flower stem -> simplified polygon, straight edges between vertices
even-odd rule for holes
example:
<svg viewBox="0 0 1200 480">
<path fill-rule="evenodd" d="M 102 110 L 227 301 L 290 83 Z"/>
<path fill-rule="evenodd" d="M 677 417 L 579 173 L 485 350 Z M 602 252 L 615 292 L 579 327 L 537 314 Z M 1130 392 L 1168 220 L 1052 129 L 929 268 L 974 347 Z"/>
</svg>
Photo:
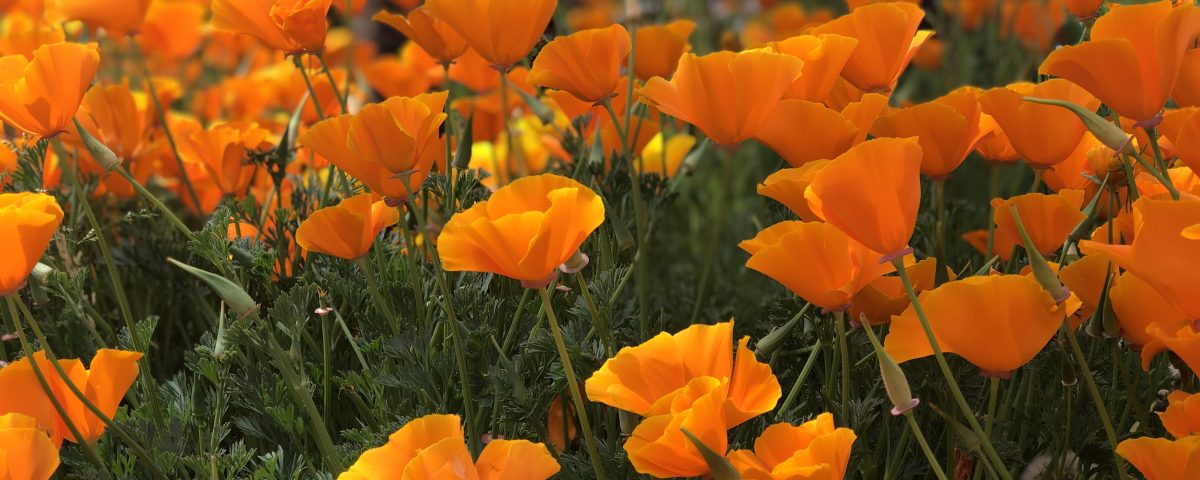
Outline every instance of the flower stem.
<svg viewBox="0 0 1200 480">
<path fill-rule="evenodd" d="M 612 105 L 611 99 L 606 99 L 600 102 L 607 112 L 614 128 L 617 132 L 622 146 L 622 156 L 627 163 L 633 197 L 633 203 L 635 212 L 636 240 L 637 251 L 632 265 L 635 277 L 635 288 L 638 301 L 639 335 L 642 339 L 649 338 L 649 287 L 645 265 L 645 259 L 646 255 L 643 251 L 647 248 L 648 226 L 645 200 L 643 196 L 640 171 L 635 168 L 632 156 L 628 130 L 622 126 Z"/>
<path fill-rule="evenodd" d="M 1069 323 L 1068 318 L 1064 316 L 1062 328 L 1065 332 L 1074 357 L 1087 386 L 1088 390 L 1104 428 L 1108 442 L 1113 450 L 1113 455 L 1118 476 L 1121 480 L 1127 478 L 1124 460 L 1116 451 L 1118 444 L 1117 437 L 1106 406 L 1097 386 L 1087 362 L 1079 345 L 1074 330 Z"/>
<path fill-rule="evenodd" d="M 845 315 L 844 311 L 841 310 L 834 312 L 834 322 L 836 331 L 840 361 L 840 371 L 841 375 L 840 386 L 840 399 L 839 406 L 840 420 L 843 425 L 849 427 L 850 423 L 848 412 L 850 397 L 849 389 L 850 385 L 850 370 L 851 366 L 848 346 Z"/>
<path fill-rule="evenodd" d="M 813 345 L 808 357 L 797 378 L 784 401 L 777 411 L 776 419 L 781 421 L 783 416 L 794 402 L 802 384 L 806 380 L 818 357 L 822 346 L 822 340 L 818 338 L 816 343 Z"/>
<path fill-rule="evenodd" d="M 387 318 L 387 322 L 392 328 L 394 335 L 400 335 L 400 328 L 397 317 L 389 299 L 383 295 L 379 286 L 372 263 L 367 259 L 367 255 L 353 260 L 362 270 L 367 280 L 368 288 L 372 297 Z"/>
<path fill-rule="evenodd" d="M 937 461 L 936 457 L 930 448 L 919 425 L 913 417 L 912 411 L 908 411 L 903 414 L 920 447 L 927 461 L 930 465 L 930 470 L 936 475 L 939 480 L 948 480 L 948 478 Z"/>
<path fill-rule="evenodd" d="M 584 275 L 580 272 L 575 272 L 574 276 L 579 285 L 580 292 L 584 299 L 593 322 L 604 346 L 607 355 L 611 357 L 616 354 L 614 341 L 611 327 L 611 323 L 607 317 L 600 314 L 595 302 L 590 292 L 589 286 Z"/>
</svg>

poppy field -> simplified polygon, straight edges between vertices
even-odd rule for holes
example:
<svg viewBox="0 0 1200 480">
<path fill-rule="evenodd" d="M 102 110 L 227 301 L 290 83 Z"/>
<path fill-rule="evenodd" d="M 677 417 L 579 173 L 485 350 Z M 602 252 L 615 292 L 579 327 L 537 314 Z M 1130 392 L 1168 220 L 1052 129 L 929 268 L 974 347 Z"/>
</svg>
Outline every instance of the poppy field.
<svg viewBox="0 0 1200 480">
<path fill-rule="evenodd" d="M 724 480 L 941 479 L 1200 479 L 1200 5 L 1181 0 L 0 0 L 0 480 L 95 479 L 511 480 L 689 478 Z"/>
</svg>

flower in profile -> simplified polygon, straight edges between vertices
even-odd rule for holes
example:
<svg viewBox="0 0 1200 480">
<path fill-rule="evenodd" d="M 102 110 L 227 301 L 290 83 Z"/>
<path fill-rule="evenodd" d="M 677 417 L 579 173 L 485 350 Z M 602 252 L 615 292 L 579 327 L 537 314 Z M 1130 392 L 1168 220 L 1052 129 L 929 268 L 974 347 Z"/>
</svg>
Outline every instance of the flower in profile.
<svg viewBox="0 0 1200 480">
<path fill-rule="evenodd" d="M 1059 250 L 1069 235 L 1086 217 L 1081 210 L 1084 199 L 1084 192 L 1080 190 L 1062 190 L 1054 194 L 1031 193 L 1004 199 L 993 199 L 991 203 L 994 210 L 994 219 L 997 232 L 1010 238 L 1021 239 L 1011 208 L 1015 207 L 1020 216 L 1022 225 L 1031 238 L 1036 249 L 1044 255 L 1049 255 Z"/>
<path fill-rule="evenodd" d="M 634 32 L 634 72 L 638 79 L 645 81 L 655 77 L 670 78 L 677 68 L 681 57 L 690 49 L 689 38 L 697 25 L 693 22 L 685 19 L 679 19 L 663 25 L 651 25 L 640 27 Z"/>
<path fill-rule="evenodd" d="M 0 296 L 12 295 L 25 285 L 26 279 L 43 255 L 63 218 L 63 211 L 53 196 L 43 193 L 0 193 L 0 245 L 5 254 L 0 257 Z"/>
<path fill-rule="evenodd" d="M 898 110 L 880 117 L 872 130 L 872 134 L 878 137 L 917 137 L 924 154 L 921 163 L 921 173 L 935 179 L 944 179 L 959 167 L 980 141 L 990 133 L 982 128 L 981 110 L 975 87 L 962 87 L 938 99 Z"/>
<path fill-rule="evenodd" d="M 1028 362 L 1041 351 L 1062 324 L 1065 316 L 1071 313 L 1057 304 L 1033 277 L 1020 275 L 989 275 L 971 277 L 947 283 L 921 294 L 919 300 L 938 344 L 944 352 L 955 353 L 981 369 L 984 374 L 1003 377 Z M 932 355 L 933 351 L 911 304 L 902 314 L 893 317 L 890 332 L 883 343 L 885 348 L 899 363 Z"/>
<path fill-rule="evenodd" d="M 860 101 L 849 104 L 839 112 L 819 103 L 801 100 L 783 100 L 775 108 L 768 119 L 754 135 L 754 139 L 775 151 L 792 166 L 799 167 L 811 161 L 835 158 L 866 139 L 868 133 L 878 117 L 887 107 L 887 98 L 881 94 L 867 93 Z M 797 131 L 808 132 L 798 136 Z"/>
<path fill-rule="evenodd" d="M 561 469 L 558 463 L 543 444 L 520 440 L 497 439 L 488 443 L 474 462 L 467 447 L 459 416 L 433 414 L 412 420 L 391 435 L 386 445 L 365 451 L 349 469 L 339 475 L 338 480 L 384 480 L 396 478 L 412 479 L 435 478 L 511 479 L 546 480 Z"/>
<path fill-rule="evenodd" d="M 858 39 L 858 44 L 840 75 L 855 87 L 866 92 L 889 92 L 894 88 L 899 77 L 919 48 L 934 32 L 918 29 L 924 17 L 924 11 L 916 4 L 904 2 L 889 2 L 865 5 L 855 9 L 850 13 L 814 28 L 809 32 L 814 35 L 835 34 Z"/>
<path fill-rule="evenodd" d="M 753 239 L 741 242 L 738 246 L 751 255 L 747 267 L 771 277 L 808 302 L 830 311 L 848 309 L 851 298 L 868 283 L 894 270 L 892 263 L 879 261 L 882 254 L 865 247 L 828 223 L 785 221 L 764 229 Z"/>
<path fill-rule="evenodd" d="M 60 445 L 63 439 L 78 443 L 84 442 L 93 443 L 103 435 L 107 426 L 74 395 L 44 353 L 39 351 L 32 355 L 55 397 L 66 412 L 71 422 L 79 431 L 82 439 L 75 438 L 55 409 L 51 400 L 46 394 L 35 374 L 29 356 L 0 369 L 0 389 L 8 393 L 0 397 L 0 413 L 15 412 L 25 414 L 37 420 L 38 428 L 49 431 L 53 445 Z M 138 375 L 141 353 L 121 350 L 100 349 L 86 368 L 79 359 L 59 359 L 58 363 L 80 392 L 106 416 L 112 419 L 120 403 Z"/>
<path fill-rule="evenodd" d="M 1156 340 L 1154 332 L 1158 331 L 1177 332 L 1181 328 L 1191 323 L 1191 320 L 1169 302 L 1150 284 L 1130 272 L 1123 272 L 1113 283 L 1108 293 L 1108 297 L 1117 321 L 1122 329 L 1122 335 L 1128 343 L 1140 348 L 1143 358 L 1147 360 L 1155 356 L 1165 348 L 1164 344 Z"/>
<path fill-rule="evenodd" d="M 1110 108 L 1120 114 L 1151 126 L 1174 89 L 1185 54 L 1200 31 L 1200 9 L 1188 1 L 1176 7 L 1168 0 L 1162 0 L 1144 4 L 1115 6 L 1095 22 L 1088 41 L 1072 46 L 1066 46 L 1051 52 L 1039 69 L 1039 73 L 1064 78 L 1084 88 Z"/>
<path fill-rule="evenodd" d="M 60 464 L 59 451 L 45 431 L 39 428 L 36 419 L 19 413 L 0 414 L 0 478 L 15 480 L 49 480 Z"/>
<path fill-rule="evenodd" d="M 821 169 L 804 193 L 811 210 L 820 218 L 833 225 L 863 245 L 888 257 L 896 257 L 905 254 L 914 229 L 920 201 L 920 169 L 922 149 L 916 139 L 881 138 L 867 141 L 853 147 Z"/>
<path fill-rule="evenodd" d="M 439 62 L 449 64 L 464 54 L 467 49 L 467 42 L 450 25 L 431 14 L 425 6 L 420 6 L 410 11 L 405 16 L 385 11 L 381 11 L 374 15 L 373 20 L 383 23 L 397 30 L 419 46 L 423 50 Z"/>
<path fill-rule="evenodd" d="M 145 18 L 152 1 L 148 0 L 114 0 L 99 2 L 88 0 L 58 0 L 56 5 L 59 13 L 67 20 L 79 20 L 93 29 L 100 28 L 115 36 L 138 32 Z"/>
<path fill-rule="evenodd" d="M 558 268 L 578 253 L 583 241 L 604 221 L 605 211 L 602 199 L 584 185 L 569 178 L 551 174 L 543 174 L 518 179 L 494 192 L 490 198 L 452 216 L 445 226 L 437 242 L 437 250 L 446 271 L 490 272 L 519 280 L 526 286 L 532 288 L 549 284 Z"/>
<path fill-rule="evenodd" d="M 303 53 L 319 53 L 323 51 L 328 28 L 326 16 L 333 0 L 213 0 L 211 7 L 213 13 L 212 23 L 215 30 L 251 35 L 270 48 L 290 54 Z"/>
<path fill-rule="evenodd" d="M 1168 405 L 1164 411 L 1158 413 L 1159 418 L 1165 429 L 1175 438 L 1182 438 L 1200 434 L 1200 394 L 1189 393 L 1181 390 L 1172 391 L 1167 397 Z"/>
<path fill-rule="evenodd" d="M 845 475 L 853 443 L 857 437 L 850 428 L 835 428 L 832 414 L 825 412 L 810 421 L 797 426 L 786 423 L 778 423 L 767 427 L 755 441 L 753 450 L 738 450 L 731 452 L 728 457 L 732 465 L 747 479 L 780 480 L 799 478 L 817 478 L 840 479 Z"/>
<path fill-rule="evenodd" d="M 628 56 L 630 49 L 630 35 L 622 25 L 615 24 L 606 28 L 586 30 L 555 38 L 543 47 L 534 61 L 528 78 L 531 83 L 547 88 L 566 91 L 581 101 L 596 103 L 613 97 L 620 82 L 622 62 Z"/>
<path fill-rule="evenodd" d="M 446 23 L 463 37 L 471 48 L 497 68 L 508 69 L 526 57 L 544 33 L 557 7 L 557 0 L 533 0 L 518 2 L 503 0 L 427 0 L 425 7 L 436 17 Z"/>
<path fill-rule="evenodd" d="M 185 137 L 180 138 L 179 148 L 180 154 L 185 161 L 203 166 L 209 177 L 222 193 L 241 196 L 252 179 L 256 167 L 248 162 L 249 152 L 263 149 L 269 132 L 253 124 L 240 124 L 226 123 L 212 126 L 208 129 L 200 129 Z"/>
<path fill-rule="evenodd" d="M 1038 84 L 1019 82 L 984 92 L 979 99 L 983 112 L 993 117 L 1013 147 L 1031 167 L 1043 169 L 1052 167 L 1066 160 L 1077 147 L 1086 130 L 1081 120 L 1067 109 L 1024 101 L 1024 96 L 1069 101 L 1092 111 L 1099 107 L 1099 101 L 1081 87 L 1062 79 L 1051 79 Z"/>
<path fill-rule="evenodd" d="M 807 188 L 822 168 L 828 164 L 831 160 L 816 160 L 804 164 L 799 167 L 782 169 L 768 176 L 756 189 L 759 194 L 772 199 L 784 205 L 802 220 L 808 222 L 819 221 L 820 217 L 809 207 L 809 203 L 805 196 Z"/>
<path fill-rule="evenodd" d="M 782 392 L 779 384 L 768 365 L 760 362 L 748 347 L 749 337 L 744 337 L 738 342 L 735 356 L 730 348 L 733 344 L 733 321 L 711 325 L 693 325 L 675 334 L 661 333 L 638 346 L 622 348 L 585 382 L 587 395 L 591 400 L 644 416 L 624 446 L 631 462 L 638 472 L 662 478 L 700 476 L 708 473 L 708 466 L 700 453 L 684 435 L 681 429 L 687 429 L 713 451 L 723 454 L 727 449 L 727 430 L 774 408 Z"/>
<path fill-rule="evenodd" d="M 722 51 L 699 57 L 689 53 L 684 55 L 676 72 L 670 82 L 660 77 L 651 78 L 639 91 L 644 101 L 662 112 L 694 125 L 719 145 L 736 145 L 748 139 L 759 130 L 792 83 L 800 76 L 803 62 L 794 57 L 762 50 L 752 50 L 737 53 Z"/>
<path fill-rule="evenodd" d="M 1133 438 L 1121 441 L 1115 451 L 1127 460 L 1148 479 L 1153 480 L 1200 478 L 1200 436 L 1190 436 L 1174 440 L 1146 437 Z"/>
<path fill-rule="evenodd" d="M 59 42 L 40 46 L 35 50 L 31 60 L 20 54 L 0 57 L 0 70 L 6 73 L 0 77 L 0 120 L 13 127 L 40 138 L 50 138 L 67 130 L 98 68 L 100 57 L 97 43 L 83 44 Z"/>
<path fill-rule="evenodd" d="M 655 173 L 665 177 L 673 177 L 681 167 L 684 159 L 695 145 L 697 140 L 694 136 L 683 133 L 676 134 L 665 140 L 662 133 L 658 133 L 644 146 L 635 167 L 640 174 Z"/>
<path fill-rule="evenodd" d="M 824 102 L 829 95 L 845 66 L 858 44 L 858 39 L 836 34 L 802 35 L 771 43 L 769 48 L 779 53 L 793 56 L 803 61 L 803 74 L 795 80 L 784 96 L 785 99 L 795 99 L 813 102 Z"/>
<path fill-rule="evenodd" d="M 345 199 L 337 205 L 317 210 L 301 223 L 296 232 L 296 241 L 304 249 L 350 260 L 357 259 L 368 253 L 375 239 L 384 228 L 398 223 L 399 213 L 395 208 L 387 206 L 384 201 L 373 201 L 373 195 L 367 192 Z"/>
</svg>

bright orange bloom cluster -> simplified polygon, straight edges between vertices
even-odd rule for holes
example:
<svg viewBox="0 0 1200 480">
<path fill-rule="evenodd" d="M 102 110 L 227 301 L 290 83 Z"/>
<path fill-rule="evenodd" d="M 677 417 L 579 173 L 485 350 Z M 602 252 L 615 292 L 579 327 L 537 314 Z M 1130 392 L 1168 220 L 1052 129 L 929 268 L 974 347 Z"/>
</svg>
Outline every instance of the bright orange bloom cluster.
<svg viewBox="0 0 1200 480">
<path fill-rule="evenodd" d="M 67 130 L 98 68 L 100 59 L 97 44 L 85 45 L 59 42 L 40 46 L 33 52 L 31 60 L 20 54 L 0 57 L 0 120 L 36 137 L 45 138 L 53 137 Z"/>
<path fill-rule="evenodd" d="M 822 478 L 839 479 L 844 477 L 851 452 L 851 446 L 856 439 L 854 432 L 847 428 L 835 428 L 832 413 L 822 413 L 812 420 L 796 427 L 783 422 L 768 426 L 755 441 L 753 450 L 735 450 L 728 455 L 731 463 L 746 479 L 780 480 L 792 478 Z"/>
</svg>

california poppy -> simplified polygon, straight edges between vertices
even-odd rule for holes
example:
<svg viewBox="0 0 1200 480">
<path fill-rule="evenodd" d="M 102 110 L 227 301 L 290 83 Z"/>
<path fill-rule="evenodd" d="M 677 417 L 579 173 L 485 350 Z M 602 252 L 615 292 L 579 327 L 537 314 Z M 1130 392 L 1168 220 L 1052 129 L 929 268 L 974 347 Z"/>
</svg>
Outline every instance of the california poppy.
<svg viewBox="0 0 1200 480">
<path fill-rule="evenodd" d="M 871 131 L 876 137 L 917 137 L 923 152 L 920 172 L 934 179 L 943 179 L 956 170 L 974 149 L 977 143 L 990 133 L 982 128 L 982 118 L 976 90 L 972 87 L 963 87 L 932 101 L 897 110 L 879 117 Z"/>
<path fill-rule="evenodd" d="M 1126 341 L 1140 349 L 1145 358 L 1153 357 L 1164 348 L 1162 342 L 1156 342 L 1151 330 L 1177 331 L 1192 321 L 1169 302 L 1149 283 L 1130 272 L 1123 272 L 1113 283 L 1108 293 L 1108 297 L 1117 321 L 1122 329 L 1122 335 Z M 1105 256 L 1093 255 L 1088 257 L 1099 257 L 1107 260 Z"/>
<path fill-rule="evenodd" d="M 0 240 L 6 253 L 0 261 L 0 296 L 12 295 L 23 286 L 29 274 L 41 258 L 62 221 L 64 213 L 54 197 L 45 194 L 33 193 L 0 194 Z"/>
<path fill-rule="evenodd" d="M 898 276 L 888 275 L 875 278 L 856 293 L 851 300 L 850 309 L 850 318 L 859 323 L 864 316 L 871 325 L 879 325 L 890 322 L 892 316 L 901 314 L 910 302 L 902 281 Z M 934 287 L 937 259 L 930 257 L 904 267 L 911 281 L 915 292 L 919 293 Z M 953 281 L 957 276 L 951 271 L 947 271 L 948 278 Z"/>
<path fill-rule="evenodd" d="M 919 300 L 941 351 L 957 354 L 990 375 L 1003 376 L 1030 361 L 1051 339 L 1069 312 L 1056 303 L 1034 278 L 1020 275 L 988 275 L 970 277 L 945 284 L 920 295 Z M 911 305 L 900 315 L 893 317 L 890 331 L 883 346 L 899 363 L 932 355 L 933 350 Z"/>
<path fill-rule="evenodd" d="M 1200 49 L 1193 48 L 1186 51 L 1179 70 L 1179 77 L 1171 96 L 1172 100 L 1181 107 L 1189 107 L 1200 106 Z"/>
<path fill-rule="evenodd" d="M 635 167 L 640 174 L 655 173 L 665 177 L 671 177 L 675 175 L 682 165 L 685 158 L 695 145 L 697 140 L 694 136 L 683 133 L 673 135 L 665 140 L 662 133 L 658 133 L 642 148 L 641 153 Z"/>
<path fill-rule="evenodd" d="M 982 255 L 989 259 L 994 256 L 999 256 L 1001 260 L 1007 261 L 1011 258 L 1014 248 L 1018 245 L 1019 238 L 1012 238 L 1000 231 L 993 231 L 993 252 L 987 252 L 987 243 L 988 231 L 984 228 L 963 233 L 960 238 L 969 244 Z"/>
<path fill-rule="evenodd" d="M 93 29 L 103 28 L 112 35 L 123 35 L 129 33 L 137 33 L 143 22 L 152 0 L 116 0 L 101 2 L 89 0 L 58 0 L 56 5 L 59 12 L 68 20 L 79 20 Z"/>
<path fill-rule="evenodd" d="M 630 35 L 622 25 L 614 24 L 607 28 L 587 30 L 556 38 L 543 47 L 534 61 L 529 74 L 529 82 L 550 89 L 564 90 L 580 100 L 595 103 L 613 97 L 620 81 L 622 62 L 630 52 Z"/>
<path fill-rule="evenodd" d="M 187 137 L 180 138 L 180 154 L 185 160 L 202 166 L 207 172 L 217 188 L 225 194 L 240 195 L 250 183 L 255 170 L 255 166 L 249 163 L 249 151 L 264 149 L 268 132 L 254 124 L 219 124 L 206 129 L 197 130 Z"/>
<path fill-rule="evenodd" d="M 520 280 L 531 288 L 551 281 L 557 268 L 577 253 L 584 240 L 603 222 L 605 210 L 602 199 L 585 186 L 571 179 L 551 174 L 523 177 L 499 189 L 488 199 L 452 216 L 445 226 L 439 238 L 437 250 L 446 271 L 466 271 L 489 272 Z"/>
<path fill-rule="evenodd" d="M 348 260 L 353 260 L 366 255 L 375 239 L 383 229 L 399 221 L 399 212 L 382 201 L 374 202 L 372 194 L 363 193 L 344 200 L 335 206 L 323 208 L 312 213 L 299 227 L 296 232 L 296 241 L 303 249 L 323 253 Z"/>
<path fill-rule="evenodd" d="M 834 225 L 858 242 L 875 251 L 890 257 L 900 255 L 907 247 L 915 227 L 920 198 L 920 183 L 919 174 L 922 150 L 916 139 L 881 138 L 868 141 L 855 146 L 826 165 L 816 176 L 804 193 L 810 207 L 817 216 Z"/>
<path fill-rule="evenodd" d="M 835 428 L 832 413 L 820 413 L 815 419 L 797 426 L 786 423 L 776 423 L 766 428 L 755 441 L 753 450 L 738 450 L 731 452 L 728 457 L 731 464 L 746 478 L 759 479 L 820 478 L 839 479 L 844 477 L 851 452 L 851 447 L 857 436 L 850 428 Z"/>
<path fill-rule="evenodd" d="M 1064 0 L 1069 11 L 1081 20 L 1092 19 L 1097 13 L 1100 8 L 1104 3 L 1104 0 Z"/>
<path fill-rule="evenodd" d="M 1066 46 L 1051 52 L 1039 69 L 1039 73 L 1061 77 L 1083 87 L 1116 112 L 1139 122 L 1149 122 L 1157 116 L 1173 91 L 1185 53 L 1200 31 L 1200 10 L 1188 1 L 1176 7 L 1169 0 L 1162 0 L 1145 4 L 1116 6 L 1097 20 L 1092 29 L 1090 40 L 1073 46 Z"/>
<path fill-rule="evenodd" d="M 1096 255 L 1089 255 L 1081 258 L 1060 269 L 1057 274 L 1062 283 L 1080 300 L 1082 305 L 1076 313 L 1072 323 L 1081 323 L 1092 316 L 1101 305 L 1105 292 L 1105 285 L 1115 285 L 1118 273 L 1115 265 L 1105 257 Z"/>
<path fill-rule="evenodd" d="M 1034 246 L 1041 254 L 1048 255 L 1054 253 L 1061 248 L 1067 237 L 1076 226 L 1087 217 L 1081 211 L 1084 199 L 1084 192 L 1079 190 L 1062 190 L 1054 194 L 1031 193 L 1017 196 L 1007 199 L 993 199 L 991 203 L 994 210 L 994 219 L 997 231 L 1001 231 L 1010 238 L 1021 239 L 1011 207 L 1016 207 L 1023 226 L 1033 242 Z"/>
<path fill-rule="evenodd" d="M 547 480 L 561 469 L 544 445 L 522 440 L 497 439 L 488 443 L 475 462 L 466 446 L 460 416 L 434 414 L 414 419 L 392 434 L 385 445 L 365 451 L 347 471 L 339 475 L 338 480 L 382 480 L 396 478 L 453 478 L 488 479 L 517 478 L 533 480 Z"/>
<path fill-rule="evenodd" d="M 1155 480 L 1194 478 L 1200 478 L 1200 436 L 1190 436 L 1174 440 L 1146 437 L 1133 438 L 1121 441 L 1115 451 L 1127 460 L 1148 479 Z"/>
<path fill-rule="evenodd" d="M 808 222 L 819 221 L 820 217 L 809 208 L 809 202 L 805 197 L 805 193 L 809 185 L 824 166 L 828 165 L 831 160 L 816 160 L 804 164 L 799 167 L 782 169 L 768 176 L 756 189 L 759 194 L 780 202 L 787 207 L 802 220 Z"/>
<path fill-rule="evenodd" d="M 858 45 L 858 39 L 836 34 L 802 35 L 771 43 L 770 49 L 780 53 L 793 56 L 803 61 L 803 74 L 793 82 L 783 98 L 821 102 L 825 101 L 848 61 Z"/>
<path fill-rule="evenodd" d="M 58 414 L 35 375 L 30 358 L 25 357 L 0 370 L 0 388 L 9 393 L 0 397 L 0 413 L 18 412 L 37 419 L 39 428 L 49 431 L 53 444 L 58 445 L 65 439 L 77 443 L 85 442 L 94 443 L 104 432 L 107 426 L 74 395 L 43 352 L 36 352 L 33 356 L 59 404 L 63 406 L 70 420 L 84 438 L 78 439 L 67 429 L 65 421 Z M 114 416 L 120 403 L 138 375 L 138 360 L 142 358 L 142 353 L 120 350 L 100 349 L 86 368 L 79 359 L 61 359 L 57 362 L 77 388 L 103 413 L 110 418 Z"/>
<path fill-rule="evenodd" d="M 211 7 L 213 13 L 212 24 L 218 30 L 254 36 L 269 47 L 289 54 L 304 53 L 319 53 L 323 51 L 328 28 L 326 16 L 333 0 L 213 0 Z"/>
<path fill-rule="evenodd" d="M 828 223 L 785 221 L 764 229 L 753 239 L 741 242 L 738 246 L 751 255 L 747 267 L 769 276 L 808 302 L 828 310 L 841 310 L 847 308 L 852 297 L 867 284 L 879 277 L 895 269 L 889 262 L 879 262 L 881 254 L 866 247 Z"/>
<path fill-rule="evenodd" d="M 0 78 L 0 119 L 9 125 L 41 138 L 49 138 L 67 130 L 98 68 L 100 57 L 97 43 L 83 44 L 59 42 L 38 47 L 30 61 L 20 54 L 0 57 L 0 72 L 5 72 Z"/>
<path fill-rule="evenodd" d="M 733 344 L 733 321 L 711 325 L 695 324 L 675 334 L 661 333 L 638 346 L 622 348 L 586 381 L 587 396 L 592 400 L 646 417 L 637 427 L 624 447 L 637 471 L 662 478 L 698 476 L 708 473 L 708 466 L 698 451 L 683 435 L 681 428 L 685 428 L 713 450 L 723 455 L 727 447 L 726 430 L 774 408 L 783 392 L 769 365 L 760 362 L 748 347 L 749 337 L 744 337 L 737 344 L 735 357 L 730 348 Z"/>
<path fill-rule="evenodd" d="M 58 449 L 34 418 L 18 413 L 0 414 L 0 460 L 0 478 L 16 480 L 49 480 L 60 464 Z"/>
<path fill-rule="evenodd" d="M 65 34 L 59 25 L 18 12 L 9 12 L 0 21 L 0 25 L 3 29 L 3 33 L 0 37 L 0 56 L 17 55 L 22 55 L 31 61 L 35 52 L 41 45 L 62 42 L 65 38 Z"/>
<path fill-rule="evenodd" d="M 1200 172 L 1200 114 L 1200 110 L 1195 107 L 1168 112 L 1161 127 L 1162 132 L 1171 142 L 1174 149 L 1178 155 L 1180 162 L 1189 167 L 1195 172 Z"/>
<path fill-rule="evenodd" d="M 383 23 L 395 29 L 403 34 L 438 61 L 444 64 L 449 64 L 464 54 L 467 49 L 467 42 L 450 25 L 434 16 L 425 6 L 420 6 L 408 12 L 407 17 L 385 11 L 380 11 L 371 18 L 376 21 Z"/>
<path fill-rule="evenodd" d="M 531 0 L 518 3 L 502 0 L 427 0 L 425 7 L 435 16 L 445 22 L 463 37 L 468 45 L 494 66 L 504 69 L 510 68 L 524 58 L 538 42 L 550 21 L 557 5 L 557 0 Z"/>
<path fill-rule="evenodd" d="M 669 82 L 659 77 L 651 78 L 639 91 L 643 100 L 667 114 L 696 126 L 718 145 L 736 145 L 751 137 L 767 120 L 773 109 L 796 78 L 800 76 L 803 62 L 791 56 L 760 50 L 737 52 L 722 51 L 699 57 L 689 53 L 683 56 L 677 71 Z"/>
<path fill-rule="evenodd" d="M 840 113 L 819 103 L 801 100 L 782 100 L 768 119 L 754 135 L 755 139 L 778 153 L 792 166 L 798 167 L 815 160 L 835 158 L 848 150 L 854 145 L 863 142 L 878 117 L 887 107 L 887 98 L 878 94 L 865 94 L 861 101 L 848 104 Z M 809 132 L 798 136 L 797 131 Z"/>
<path fill-rule="evenodd" d="M 1084 175 L 1093 176 L 1103 179 L 1107 173 L 1107 169 L 1103 172 L 1097 172 L 1093 166 L 1091 157 L 1108 160 L 1114 158 L 1115 152 L 1107 148 L 1089 132 L 1085 132 L 1075 149 L 1061 162 L 1043 171 L 1042 180 L 1051 191 L 1057 191 L 1065 189 L 1085 190 L 1089 199 L 1099 188 Z M 1115 183 L 1120 177 L 1114 175 L 1109 181 Z M 1102 205 L 1108 203 L 1102 200 Z"/>
<path fill-rule="evenodd" d="M 1086 130 L 1082 122 L 1069 110 L 1053 106 L 1024 101 L 1024 97 L 1035 97 L 1067 101 L 1080 105 L 1089 110 L 1095 110 L 1100 104 L 1091 94 L 1072 83 L 1062 79 L 1051 79 L 1038 84 L 1021 82 L 983 92 L 979 99 L 983 112 L 993 117 L 1014 148 L 1031 167 L 1045 169 L 1062 162 L 1075 150 Z"/>
<path fill-rule="evenodd" d="M 1200 394 L 1193 394 L 1179 390 L 1171 392 L 1167 397 L 1168 405 L 1164 411 L 1158 413 L 1158 417 L 1166 430 L 1176 439 L 1200 434 Z"/>
<path fill-rule="evenodd" d="M 137 37 L 139 44 L 147 53 L 169 61 L 180 61 L 193 54 L 207 37 L 206 17 L 208 13 L 206 5 L 184 2 L 152 1 L 146 15 Z"/>
<path fill-rule="evenodd" d="M 942 3 L 942 7 L 946 10 L 965 31 L 973 31 L 977 29 L 982 25 L 985 18 L 993 16 L 996 11 L 996 0 L 947 0 Z"/>
<path fill-rule="evenodd" d="M 651 25 L 640 27 L 634 32 L 634 71 L 637 77 L 644 81 L 654 77 L 670 78 L 675 71 L 683 54 L 687 52 L 690 46 L 689 39 L 696 26 L 694 22 L 684 19 L 679 19 L 663 25 Z"/>
<path fill-rule="evenodd" d="M 890 2 L 865 5 L 844 16 L 813 28 L 810 33 L 815 35 L 826 34 L 836 34 L 858 39 L 858 44 L 842 72 L 842 77 L 861 90 L 869 92 L 890 92 L 921 44 L 934 34 L 930 30 L 918 30 L 925 13 L 917 4 L 902 2 Z"/>
</svg>

